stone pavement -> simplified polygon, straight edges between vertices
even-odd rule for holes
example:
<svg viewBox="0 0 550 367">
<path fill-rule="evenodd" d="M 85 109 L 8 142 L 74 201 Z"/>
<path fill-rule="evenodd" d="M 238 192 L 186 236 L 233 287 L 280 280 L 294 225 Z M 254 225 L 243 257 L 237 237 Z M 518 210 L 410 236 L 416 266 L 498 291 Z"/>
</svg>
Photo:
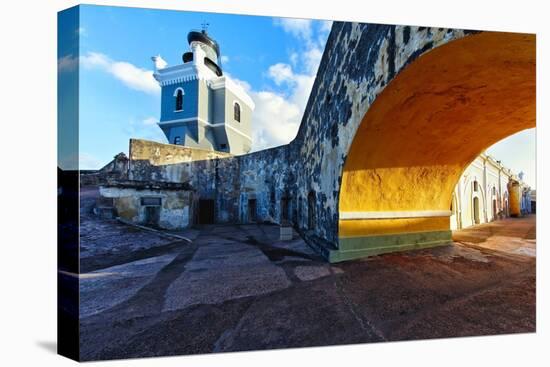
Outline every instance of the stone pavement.
<svg viewBox="0 0 550 367">
<path fill-rule="evenodd" d="M 477 226 L 455 231 L 453 233 L 453 240 L 455 241 L 488 249 L 496 250 L 513 254 L 519 254 L 536 257 L 536 215 L 529 215 L 521 218 L 508 218 L 483 224 Z"/>
<path fill-rule="evenodd" d="M 518 252 L 513 254 L 457 242 L 451 245 L 433 249 L 390 254 L 332 265 L 322 260 L 295 233 L 293 241 L 278 242 L 278 225 L 213 225 L 200 228 L 192 244 L 181 241 L 165 242 L 166 238 L 159 237 L 159 246 L 152 245 L 155 234 L 104 220 L 100 225 L 109 227 L 107 233 L 121 232 L 121 236 L 83 238 L 83 245 L 119 249 L 118 238 L 126 244 L 135 235 L 136 240 L 149 246 L 140 245 L 137 258 L 122 253 L 123 264 L 117 261 L 117 255 L 100 250 L 90 257 L 90 264 L 107 264 L 80 276 L 82 360 L 122 358 L 315 346 L 416 339 L 527 332 L 535 332 L 535 258 Z M 147 256 L 147 248 L 157 248 Z"/>
</svg>

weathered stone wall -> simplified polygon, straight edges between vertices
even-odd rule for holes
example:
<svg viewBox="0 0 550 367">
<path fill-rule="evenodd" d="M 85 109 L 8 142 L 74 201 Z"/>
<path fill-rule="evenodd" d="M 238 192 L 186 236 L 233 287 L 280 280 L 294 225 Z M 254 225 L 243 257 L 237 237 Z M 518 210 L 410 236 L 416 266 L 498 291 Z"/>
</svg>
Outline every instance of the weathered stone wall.
<svg viewBox="0 0 550 367">
<path fill-rule="evenodd" d="M 240 173 L 238 178 L 238 182 L 240 194 L 240 210 L 239 217 L 241 222 L 248 222 L 248 199 L 256 199 L 257 210 L 256 215 L 258 221 L 280 223 L 282 218 L 281 207 L 281 200 L 284 199 L 291 201 L 292 195 L 291 188 L 294 176 L 292 172 L 288 156 L 289 152 L 288 145 L 253 153 L 237 157 Z"/>
<path fill-rule="evenodd" d="M 159 228 L 172 229 L 182 229 L 192 225 L 194 201 L 194 196 L 192 191 L 182 190 L 176 190 L 156 189 L 108 186 L 100 186 L 100 193 L 103 198 L 111 198 L 117 211 L 117 215 L 126 220 L 141 224 L 147 224 L 146 207 L 141 202 L 141 198 L 161 198 L 161 203 L 158 224 Z"/>
<path fill-rule="evenodd" d="M 248 199 L 256 199 L 258 221 L 281 222 L 281 200 L 288 199 L 289 218 L 310 243 L 321 245 L 320 249 L 338 248 L 338 214 L 340 185 L 344 163 L 356 131 L 363 117 L 375 99 L 399 72 L 422 54 L 447 42 L 464 37 L 469 32 L 448 29 L 334 22 L 297 137 L 288 145 L 236 157 L 221 153 L 135 140 L 131 140 L 130 157 L 130 179 L 189 182 L 199 196 L 216 200 L 216 221 L 221 222 L 247 222 Z M 311 217 L 314 223 L 309 223 Z"/>
<path fill-rule="evenodd" d="M 80 178 L 80 186 L 98 186 L 104 184 L 110 180 L 124 180 L 128 178 L 128 169 L 129 159 L 124 153 L 120 153 L 115 156 L 113 160 L 99 170 L 85 173 L 81 171 Z"/>
<path fill-rule="evenodd" d="M 130 180 L 145 181 L 177 182 L 175 183 L 191 182 L 212 187 L 213 185 L 211 181 L 215 172 L 215 158 L 232 158 L 231 154 L 226 153 L 187 147 L 179 145 L 157 143 L 155 142 L 137 139 L 131 139 L 129 147 L 130 162 L 128 175 Z M 198 178 L 193 172 L 194 169 L 199 169 L 204 171 L 207 176 Z M 206 182 L 196 180 L 207 178 Z"/>
<path fill-rule="evenodd" d="M 296 157 L 293 169 L 296 174 L 296 193 L 303 201 L 311 190 L 316 192 L 316 224 L 313 236 L 314 242 L 318 237 L 337 247 L 338 235 L 338 219 L 339 197 L 343 166 L 356 131 L 367 111 L 376 98 L 400 71 L 425 52 L 453 40 L 464 37 L 468 32 L 449 29 L 336 22 L 333 26 L 302 121 L 297 137 L 290 145 L 292 151 L 291 156 Z"/>
<path fill-rule="evenodd" d="M 228 154 L 142 140 L 132 139 L 130 143 L 130 159 L 129 178 L 134 181 L 151 182 L 157 181 L 164 182 L 188 183 L 199 199 L 215 199 L 216 223 L 242 223 L 250 220 L 247 216 L 249 199 L 257 199 L 257 221 L 279 222 L 281 217 L 279 201 L 290 196 L 287 188 L 293 179 L 289 180 L 288 146 L 281 147 L 236 157 Z"/>
</svg>

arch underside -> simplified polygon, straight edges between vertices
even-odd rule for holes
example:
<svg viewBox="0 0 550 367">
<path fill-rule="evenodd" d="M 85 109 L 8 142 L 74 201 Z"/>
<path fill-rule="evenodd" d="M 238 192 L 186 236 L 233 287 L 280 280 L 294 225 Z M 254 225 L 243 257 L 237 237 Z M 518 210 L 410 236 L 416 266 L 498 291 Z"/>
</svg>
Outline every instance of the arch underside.
<svg viewBox="0 0 550 367">
<path fill-rule="evenodd" d="M 339 201 L 339 249 L 330 254 L 331 261 L 338 261 L 392 251 L 437 245 L 450 241 L 450 205 L 454 187 L 461 174 L 470 162 L 488 147 L 508 136 L 525 129 L 535 127 L 535 35 L 493 32 L 481 32 L 446 44 L 424 54 L 399 73 L 376 99 L 365 115 L 354 137 L 343 170 Z"/>
</svg>

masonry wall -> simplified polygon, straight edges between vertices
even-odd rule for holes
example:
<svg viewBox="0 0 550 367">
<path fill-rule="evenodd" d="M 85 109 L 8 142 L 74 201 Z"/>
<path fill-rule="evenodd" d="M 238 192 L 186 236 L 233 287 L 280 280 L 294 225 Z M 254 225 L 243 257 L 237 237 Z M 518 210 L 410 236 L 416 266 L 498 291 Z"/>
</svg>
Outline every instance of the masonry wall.
<svg viewBox="0 0 550 367">
<path fill-rule="evenodd" d="M 192 192 L 184 190 L 140 189 L 120 187 L 110 187 L 100 186 L 100 193 L 103 198 L 109 198 L 113 200 L 113 206 L 116 208 L 118 216 L 124 219 L 135 223 L 146 224 L 147 220 L 146 210 L 146 206 L 141 203 L 142 198 L 159 198 L 161 202 L 159 213 L 159 217 L 158 226 L 166 229 L 181 229 L 186 228 L 193 224 L 194 196 Z"/>
<path fill-rule="evenodd" d="M 186 147 L 178 145 L 157 143 L 155 142 L 137 139 L 130 139 L 129 156 L 130 161 L 128 175 L 129 180 L 144 181 L 153 181 L 183 183 L 187 182 L 196 184 L 192 186 L 198 187 L 199 183 L 207 188 L 214 187 L 212 182 L 215 171 L 215 160 L 218 158 L 228 158 L 233 156 L 229 154 L 221 152 Z M 198 177 L 195 172 L 201 173 Z"/>
<path fill-rule="evenodd" d="M 291 197 L 288 187 L 294 176 L 289 176 L 288 146 L 271 149 L 237 157 L 229 154 L 143 140 L 130 139 L 130 150 L 129 179 L 135 181 L 155 181 L 181 183 L 188 183 L 199 198 L 215 200 L 216 223 L 248 223 L 248 204 L 250 199 L 256 200 L 257 206 L 255 220 L 262 222 L 277 222 L 281 221 L 280 203 L 281 199 Z"/>
<path fill-rule="evenodd" d="M 424 53 L 447 42 L 464 37 L 468 32 L 452 29 L 398 26 L 334 22 L 311 94 L 296 138 L 291 144 L 291 156 L 297 160 L 291 164 L 296 175 L 296 194 L 303 202 L 311 191 L 315 194 L 315 225 L 313 230 L 306 231 L 306 238 L 327 248 L 338 246 L 338 219 L 340 186 L 343 168 L 349 149 L 359 125 L 374 100 L 400 71 Z M 301 210 L 299 219 L 300 227 L 304 228 L 304 222 L 307 218 L 307 210 Z"/>
<path fill-rule="evenodd" d="M 243 222 L 247 220 L 247 205 L 250 199 L 256 199 L 257 220 L 279 222 L 281 218 L 281 199 L 288 198 L 292 221 L 308 242 L 319 245 L 321 249 L 337 248 L 338 242 L 338 213 L 341 176 L 347 154 L 361 120 L 377 96 L 400 71 L 425 52 L 451 41 L 465 36 L 469 32 L 449 29 L 334 22 L 297 136 L 289 145 L 236 157 L 214 152 L 185 151 L 165 149 L 135 143 L 131 149 L 130 178 L 184 181 L 189 181 L 198 194 L 216 200 L 217 218 L 219 222 Z"/>
</svg>

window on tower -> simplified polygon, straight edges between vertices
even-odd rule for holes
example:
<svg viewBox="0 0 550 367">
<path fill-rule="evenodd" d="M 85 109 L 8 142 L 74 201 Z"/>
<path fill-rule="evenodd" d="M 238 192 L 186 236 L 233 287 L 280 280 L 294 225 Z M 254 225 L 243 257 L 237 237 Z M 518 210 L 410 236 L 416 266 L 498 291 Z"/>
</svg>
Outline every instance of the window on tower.
<svg viewBox="0 0 550 367">
<path fill-rule="evenodd" d="M 239 103 L 235 102 L 234 105 L 234 120 L 238 122 L 242 121 L 241 120 L 241 109 Z"/>
<path fill-rule="evenodd" d="M 174 139 L 173 144 L 179 145 L 181 142 L 181 138 L 180 136 L 176 136 Z"/>
<path fill-rule="evenodd" d="M 176 97 L 175 108 L 176 111 L 182 111 L 183 109 L 183 89 L 179 88 L 176 90 L 175 97 Z"/>
</svg>

